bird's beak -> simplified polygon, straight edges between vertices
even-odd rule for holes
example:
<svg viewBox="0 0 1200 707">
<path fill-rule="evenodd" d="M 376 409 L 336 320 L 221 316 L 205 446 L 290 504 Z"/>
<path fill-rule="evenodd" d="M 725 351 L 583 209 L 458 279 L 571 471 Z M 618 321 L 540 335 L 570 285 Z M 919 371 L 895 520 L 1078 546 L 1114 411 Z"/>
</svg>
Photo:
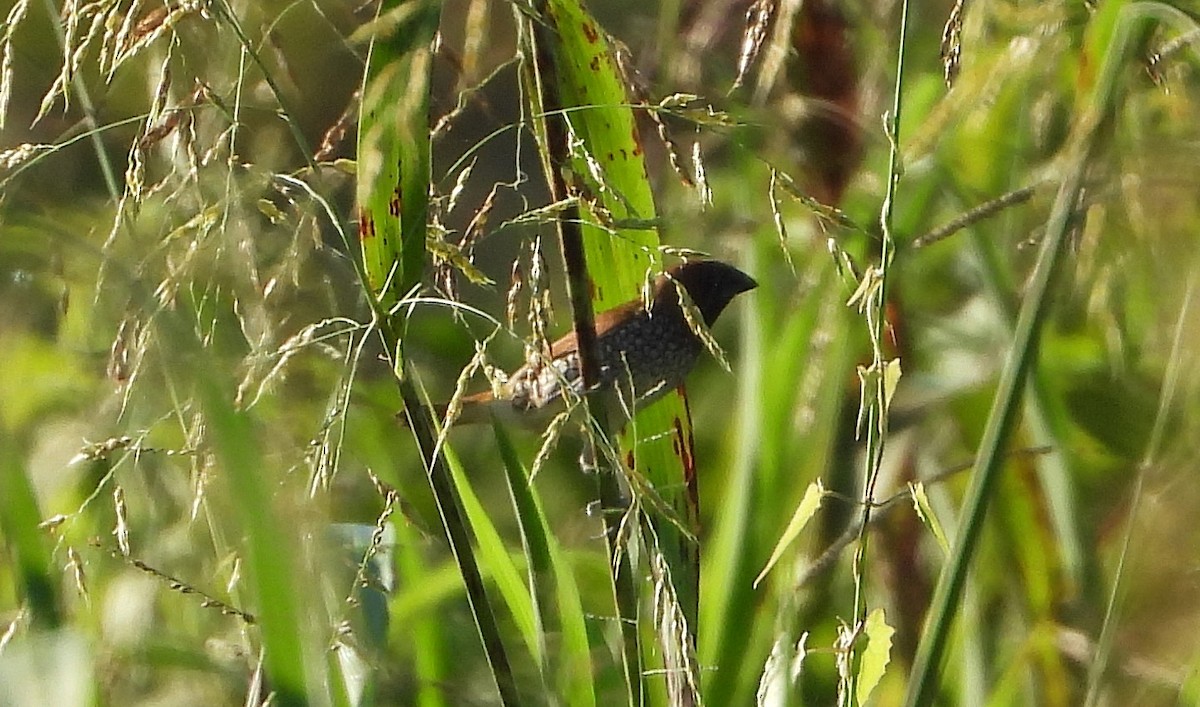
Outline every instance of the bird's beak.
<svg viewBox="0 0 1200 707">
<path fill-rule="evenodd" d="M 758 287 L 757 281 L 747 274 L 735 268 L 735 273 L 738 276 L 733 283 L 734 287 L 734 294 L 738 294 L 752 290 Z"/>
</svg>

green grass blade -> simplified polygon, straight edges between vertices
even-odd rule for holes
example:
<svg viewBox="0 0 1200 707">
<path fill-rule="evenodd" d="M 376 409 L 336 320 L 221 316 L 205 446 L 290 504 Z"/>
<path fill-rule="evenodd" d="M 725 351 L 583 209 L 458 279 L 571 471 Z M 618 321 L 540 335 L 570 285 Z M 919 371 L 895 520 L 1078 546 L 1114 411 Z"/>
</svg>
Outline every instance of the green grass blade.
<svg viewBox="0 0 1200 707">
<path fill-rule="evenodd" d="M 754 545 L 750 536 L 753 524 L 756 475 L 763 417 L 759 402 L 764 381 L 763 321 L 755 316 L 741 319 L 740 339 L 744 365 L 737 371 L 738 387 L 742 391 L 735 420 L 737 445 L 723 492 L 723 507 L 717 515 L 711 541 L 705 549 L 705 569 L 702 587 L 706 601 L 701 606 L 702 629 L 699 633 L 700 663 L 719 667 L 736 665 L 736 645 L 745 643 L 752 623 L 751 560 L 748 549 Z M 704 694 L 711 699 L 731 700 L 737 680 L 735 670 L 717 670 L 704 675 Z"/>
<path fill-rule="evenodd" d="M 516 515 L 522 543 L 529 565 L 531 593 L 544 634 L 547 626 L 553 626 L 555 622 L 548 621 L 551 606 L 550 599 L 555 594 L 555 585 L 550 547 L 552 536 L 541 511 L 531 483 L 503 426 L 493 419 L 493 431 L 499 447 L 501 461 L 504 466 L 506 482 Z"/>
<path fill-rule="evenodd" d="M 545 649 L 544 671 L 557 675 L 557 687 L 566 704 L 576 707 L 590 707 L 596 704 L 591 655 L 581 597 L 570 567 L 566 562 L 557 541 L 551 532 L 540 502 L 507 434 L 499 423 L 494 423 L 493 428 L 505 469 L 508 487 L 516 513 L 526 557 L 529 561 L 530 586 L 539 626 L 539 637 L 544 644 L 549 636 L 557 634 L 562 636 L 558 651 Z"/>
<path fill-rule="evenodd" d="M 979 539 L 983 518 L 1004 459 L 1020 402 L 1037 350 L 1037 345 L 1050 303 L 1049 290 L 1058 277 L 1059 265 L 1100 124 L 1106 120 L 1116 103 L 1117 86 L 1136 22 L 1142 20 L 1135 5 L 1122 8 L 1114 36 L 1110 39 L 1097 83 L 1083 112 L 1073 129 L 1066 160 L 1067 170 L 1054 202 L 1036 264 L 1016 324 L 1013 345 L 1008 354 L 988 418 L 950 560 L 939 578 L 927 623 L 913 664 L 905 704 L 912 706 L 932 704 L 938 689 L 941 659 L 961 597 L 967 572 Z"/>
<path fill-rule="evenodd" d="M 446 446 L 439 454 L 432 431 L 432 419 L 427 408 L 422 406 L 412 380 L 408 378 L 400 378 L 399 385 L 409 423 L 424 461 L 426 474 L 446 538 L 453 554 L 466 590 L 467 599 L 502 703 L 506 705 L 520 704 L 516 684 L 481 572 L 472 547 L 471 531 L 460 510 L 454 481 L 445 456 L 450 450 Z M 394 342 L 396 337 L 386 334 L 384 339 Z"/>
<path fill-rule="evenodd" d="M 397 611 L 397 603 L 410 595 L 402 592 L 391 605 L 393 641 L 399 635 L 412 642 L 413 668 L 418 685 L 414 703 L 420 707 L 447 707 L 448 703 L 443 693 L 443 686 L 450 678 L 452 659 L 447 648 L 443 622 L 435 611 L 426 610 L 424 605 L 405 611 Z M 419 587 L 425 601 L 430 603 L 446 598 L 456 591 L 460 584 L 456 577 L 447 572 L 441 578 L 427 566 L 421 554 L 421 537 L 414 527 L 404 521 L 397 524 L 398 541 L 397 552 L 399 574 L 413 588 Z"/>
<path fill-rule="evenodd" d="M 372 35 L 363 87 L 359 124 L 357 174 L 358 230 L 368 282 L 385 307 L 398 300 L 395 293 L 405 292 L 419 280 L 424 257 L 430 166 L 428 114 L 433 39 L 437 30 L 441 5 L 435 0 L 387 0 L 381 3 L 378 18 L 362 31 Z"/>
<path fill-rule="evenodd" d="M 478 557 L 482 569 L 490 574 L 511 614 L 520 634 L 536 663 L 540 666 L 544 659 L 544 651 L 530 593 L 521 578 L 520 573 L 490 517 L 472 488 L 470 481 L 457 456 L 447 448 L 445 455 L 465 515 L 478 545 Z"/>
<path fill-rule="evenodd" d="M 247 561 L 258 604 L 257 614 L 265 655 L 265 666 L 277 703 L 288 706 L 308 704 L 314 696 L 309 694 L 304 651 L 304 628 L 310 624 L 304 617 L 296 587 L 303 586 L 292 560 L 298 553 L 295 547 L 299 539 L 287 532 L 274 510 L 273 495 L 269 490 L 270 480 L 262 475 L 266 466 L 256 442 L 251 420 L 246 413 L 235 410 L 217 383 L 209 379 L 199 379 L 200 389 L 212 442 L 233 502 L 244 529 L 247 545 Z"/>
<path fill-rule="evenodd" d="M 771 556 L 753 582 L 756 589 L 765 577 L 778 562 L 792 543 L 820 508 L 825 491 L 819 479 L 808 486 L 802 499 L 796 508 L 790 521 L 772 551 Z"/>
<path fill-rule="evenodd" d="M 392 1 L 382 2 L 377 19 L 363 31 L 372 41 L 364 80 L 360 112 L 357 177 L 358 220 L 363 267 L 384 346 L 392 355 L 402 399 L 426 467 L 428 480 L 450 545 L 466 587 L 468 601 L 502 702 L 507 705 L 519 703 L 515 682 L 471 544 L 471 533 L 460 513 L 451 473 L 435 444 L 431 417 L 423 405 L 402 359 L 400 330 L 384 310 L 418 283 L 425 257 L 430 169 L 429 97 L 433 39 L 436 34 L 441 5 L 436 0 Z"/>
<path fill-rule="evenodd" d="M 584 611 L 580 591 L 570 565 L 561 547 L 555 542 L 550 548 L 558 590 L 556 596 L 558 606 L 561 635 L 561 646 L 559 686 L 560 693 L 569 705 L 576 707 L 592 707 L 597 704 L 593 667 L 592 652 L 589 643 Z"/>
<path fill-rule="evenodd" d="M 0 527 L 14 562 L 11 568 L 13 583 L 20 587 L 30 615 L 30 623 L 36 627 L 50 629 L 58 627 L 61 622 L 59 590 L 53 560 L 42 531 L 38 527 L 42 519 L 32 485 L 18 456 L 18 451 L 5 426 L 0 421 Z"/>
</svg>

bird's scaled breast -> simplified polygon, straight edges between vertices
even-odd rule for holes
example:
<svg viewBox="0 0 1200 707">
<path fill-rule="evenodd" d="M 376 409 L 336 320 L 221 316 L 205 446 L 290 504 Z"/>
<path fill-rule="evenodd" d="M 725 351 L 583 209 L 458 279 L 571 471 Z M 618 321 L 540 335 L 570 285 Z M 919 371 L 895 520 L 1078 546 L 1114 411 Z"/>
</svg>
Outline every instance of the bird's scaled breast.
<svg viewBox="0 0 1200 707">
<path fill-rule="evenodd" d="M 643 310 L 597 336 L 597 353 L 599 368 L 599 387 L 615 388 L 627 397 L 632 390 L 634 402 L 643 404 L 681 385 L 701 353 L 703 345 L 681 317 L 651 316 Z M 520 411 L 541 408 L 561 398 L 565 389 L 569 387 L 575 395 L 583 395 L 583 385 L 580 356 L 578 350 L 571 350 L 541 365 L 527 365 L 516 372 L 508 384 L 512 405 Z"/>
<path fill-rule="evenodd" d="M 615 386 L 626 395 L 632 389 L 636 401 L 645 402 L 645 398 L 654 398 L 679 386 L 696 362 L 702 350 L 702 344 L 682 318 L 662 315 L 651 316 L 643 310 L 622 324 L 608 331 L 598 341 L 602 385 Z"/>
</svg>

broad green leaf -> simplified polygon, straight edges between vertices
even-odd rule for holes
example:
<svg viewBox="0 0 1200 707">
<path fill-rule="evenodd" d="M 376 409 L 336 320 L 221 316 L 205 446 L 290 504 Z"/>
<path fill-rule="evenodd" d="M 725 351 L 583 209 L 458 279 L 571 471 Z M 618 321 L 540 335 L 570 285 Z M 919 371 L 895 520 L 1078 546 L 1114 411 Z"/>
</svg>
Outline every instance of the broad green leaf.
<svg viewBox="0 0 1200 707">
<path fill-rule="evenodd" d="M 356 33 L 355 39 L 370 38 L 361 102 L 358 138 L 357 180 L 358 230 L 364 267 L 372 292 L 386 307 L 397 300 L 396 292 L 406 292 L 420 277 L 426 242 L 426 218 L 430 177 L 429 112 L 429 83 L 433 60 L 432 47 L 442 5 L 435 0 L 384 0 L 376 19 Z"/>
</svg>

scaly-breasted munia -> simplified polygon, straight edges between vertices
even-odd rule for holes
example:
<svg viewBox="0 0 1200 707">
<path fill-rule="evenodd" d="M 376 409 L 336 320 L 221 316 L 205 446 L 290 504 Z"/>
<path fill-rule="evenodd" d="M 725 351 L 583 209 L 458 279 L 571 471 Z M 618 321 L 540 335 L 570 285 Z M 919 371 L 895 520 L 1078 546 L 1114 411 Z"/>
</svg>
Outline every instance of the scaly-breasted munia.
<svg viewBox="0 0 1200 707">
<path fill-rule="evenodd" d="M 675 283 L 684 288 L 706 326 L 710 327 L 735 296 L 758 286 L 752 278 L 733 266 L 715 260 L 696 260 L 673 266 L 654 280 L 648 308 L 640 297 L 595 316 L 595 326 L 600 389 L 618 388 L 627 396 L 632 389 L 635 406 L 640 407 L 681 385 L 706 347 L 688 321 Z M 460 422 L 483 421 L 489 409 L 505 403 L 518 413 L 528 413 L 548 406 L 563 398 L 564 386 L 569 386 L 576 396 L 583 393 L 580 358 L 576 337 L 573 332 L 553 342 L 548 358 L 525 365 L 512 374 L 497 393 L 485 392 L 463 397 Z"/>
</svg>

